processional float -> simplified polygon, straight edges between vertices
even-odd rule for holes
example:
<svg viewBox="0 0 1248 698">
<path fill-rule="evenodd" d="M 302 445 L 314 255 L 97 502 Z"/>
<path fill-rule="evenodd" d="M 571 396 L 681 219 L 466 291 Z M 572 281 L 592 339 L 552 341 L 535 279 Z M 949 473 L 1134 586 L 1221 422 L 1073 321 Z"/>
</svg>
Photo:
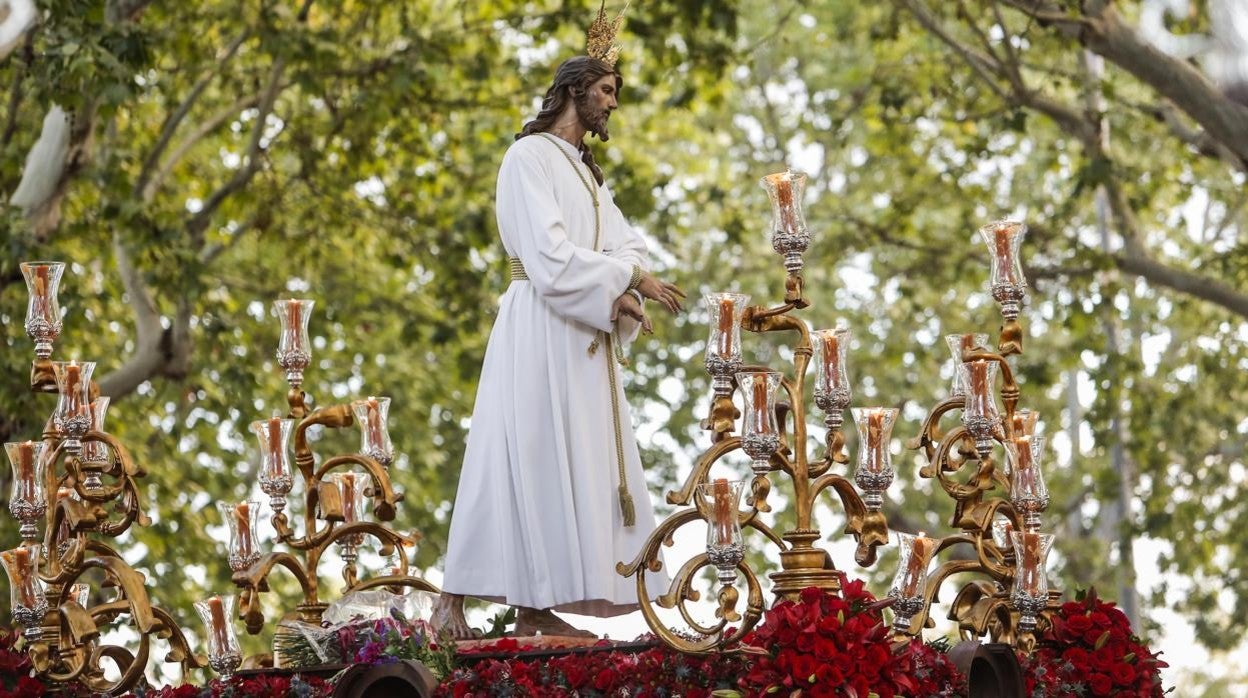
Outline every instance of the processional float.
<svg viewBox="0 0 1248 698">
<path fill-rule="evenodd" d="M 50 682 L 80 682 L 95 692 L 115 694 L 130 690 L 142 680 L 153 637 L 168 641 L 167 661 L 181 663 L 184 670 L 209 666 L 227 677 L 241 665 L 242 657 L 231 619 L 236 609 L 249 633 L 258 634 L 266 624 L 260 600 L 276 567 L 286 568 L 300 585 L 303 599 L 282 619 L 318 625 L 327 606 L 320 589 L 318 570 L 332 549 L 343 563 L 344 593 L 383 587 L 393 591 L 408 587 L 437 593 L 437 588 L 411 572 L 409 553 L 419 535 L 399 533 L 380 522 L 392 521 L 402 497 L 391 485 L 388 468 L 395 458 L 387 426 L 390 398 L 371 397 L 308 411 L 309 398 L 302 389 L 303 373 L 312 358 L 307 326 L 314 301 L 293 299 L 273 303 L 282 325 L 277 358 L 289 384 L 287 413 L 251 423 L 261 449 L 259 487 L 268 496 L 276 542 L 292 550 L 262 552 L 258 530 L 261 501 L 218 504 L 230 532 L 228 559 L 238 595 L 215 595 L 194 604 L 206 628 L 207 660 L 194 654 L 176 620 L 148 599 L 145 576 L 131 567 L 116 550 L 100 539 L 117 538 L 133 524 L 146 525 L 136 480 L 145 474 L 118 440 L 103 430 L 108 402 L 92 379 L 95 363 L 50 361 L 53 345 L 63 328 L 57 293 L 66 266 L 60 262 L 22 263 L 29 293 L 25 330 L 37 345 L 30 386 L 36 393 L 57 393 L 60 400 L 39 441 L 5 444 L 14 475 L 9 511 L 20 521 L 21 546 L 0 554 L 11 588 L 11 608 L 15 620 L 22 625 L 36 674 Z M 360 451 L 317 460 L 307 437 L 312 427 L 343 429 L 360 425 Z M 359 550 L 370 536 L 379 542 L 378 552 L 392 561 L 387 573 L 360 579 Z M 101 642 L 101 630 L 125 616 L 137 637 L 137 649 Z M 303 483 L 303 536 L 294 531 L 285 511 L 297 474 Z M 91 604 L 91 588 L 80 582 L 86 572 L 102 569 L 105 587 L 115 588 L 112 600 Z M 106 671 L 103 659 L 111 660 L 116 671 Z M 370 500 L 375 522 L 365 517 Z"/>
<path fill-rule="evenodd" d="M 837 593 L 841 576 L 828 552 L 817 544 L 825 537 L 814 522 L 814 510 L 826 490 L 835 491 L 846 520 L 844 532 L 856 540 L 855 562 L 866 568 L 875 564 L 878 546 L 888 543 L 888 527 L 881 505 L 894 476 L 889 445 L 898 410 L 887 406 L 852 409 L 859 438 L 855 472 L 850 480 L 843 417 L 853 398 L 847 360 L 852 331 L 844 327 L 813 331 L 795 313 L 810 306 L 801 271 L 810 239 L 801 204 L 807 176 L 788 170 L 762 179 L 772 205 L 772 242 L 787 272 L 783 302 L 775 308 L 749 304 L 748 296 L 726 292 L 705 295 L 710 326 L 704 364 L 712 379 L 713 397 L 708 418 L 702 421 L 711 443 L 680 488 L 667 494 L 667 503 L 684 507 L 659 524 L 633 561 L 616 565 L 618 574 L 636 579 L 637 598 L 650 629 L 668 646 L 689 653 L 746 651 L 740 641 L 761 621 L 765 600 L 758 576 L 746 556 L 745 531 L 760 544 L 754 550 L 777 549 L 781 569 L 770 574 L 774 601 L 796 598 L 806 586 Z M 1049 499 L 1040 468 L 1044 439 L 1036 434 L 1037 414 L 1018 407 L 1020 393 L 1007 357 L 1022 354 L 1022 329 L 1017 319 L 1027 288 L 1018 253 L 1027 226 L 1003 219 L 979 229 L 992 256 L 990 289 L 1004 320 L 995 352 L 989 348 L 987 334 L 947 335 L 956 369 L 950 397 L 930 410 L 917 437 L 906 445 L 927 458 L 918 475 L 939 482 L 939 490 L 954 500 L 953 533 L 940 537 L 898 532 L 899 566 L 888 595 L 893 598 L 893 636 L 904 640 L 935 624 L 928 618 L 940 588 L 953 575 L 973 575 L 956 593 L 948 614 L 967 640 L 985 636 L 1027 650 L 1059 604 L 1061 592 L 1048 590 L 1045 568 L 1054 536 L 1038 531 Z M 786 333 L 793 341 L 792 374 L 742 362 L 741 330 L 757 334 Z M 650 590 L 646 574 L 662 571 L 662 548 L 673 545 L 678 529 L 706 525 L 706 549 L 679 566 L 667 590 Z M 771 489 L 785 479 L 796 520 L 793 528 L 779 534 L 764 521 Z M 823 412 L 826 431 L 822 454 L 807 452 L 806 372 L 814 363 L 814 405 Z M 706 568 L 714 568 L 718 585 L 712 624 L 698 622 L 690 605 L 702 599 L 694 583 Z M 738 450 L 752 459 L 750 482 L 710 479 L 712 466 Z M 658 609 L 677 609 L 695 635 L 668 629 Z M 743 411 L 734 406 L 734 393 L 741 396 Z M 932 560 L 949 558 L 930 571 Z M 738 584 L 746 591 L 743 610 Z M 905 503 L 920 501 L 912 492 Z"/>
</svg>

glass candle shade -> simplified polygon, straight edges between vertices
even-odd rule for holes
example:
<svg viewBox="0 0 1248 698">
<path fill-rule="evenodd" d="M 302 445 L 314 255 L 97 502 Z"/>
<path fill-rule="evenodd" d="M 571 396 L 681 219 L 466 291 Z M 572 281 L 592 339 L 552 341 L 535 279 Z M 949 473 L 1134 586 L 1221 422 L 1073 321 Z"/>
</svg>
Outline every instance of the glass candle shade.
<svg viewBox="0 0 1248 698">
<path fill-rule="evenodd" d="M 719 396 L 731 395 L 732 388 L 732 377 L 740 368 L 742 364 L 740 333 L 740 320 L 749 300 L 749 295 L 727 292 L 706 294 L 703 299 L 708 311 L 710 323 L 710 333 L 705 354 L 704 364 L 708 372 L 712 376 L 714 393 Z"/>
<path fill-rule="evenodd" d="M 83 583 L 76 583 L 71 585 L 66 595 L 66 599 L 74 602 L 84 609 L 88 608 L 90 597 L 90 586 Z"/>
<path fill-rule="evenodd" d="M 366 399 L 353 401 L 351 406 L 356 422 L 360 425 L 362 435 L 360 453 L 375 460 L 384 466 L 389 466 L 393 461 L 393 449 L 388 430 L 388 413 L 391 401 L 390 397 L 376 397 L 370 396 Z"/>
<path fill-rule="evenodd" d="M 770 471 L 770 458 L 779 445 L 779 430 L 776 417 L 776 393 L 783 377 L 777 372 L 742 372 L 736 374 L 736 379 L 744 400 L 744 427 L 742 431 L 742 449 L 752 460 L 752 469 L 755 474 L 764 474 Z"/>
<path fill-rule="evenodd" d="M 47 495 L 44 482 L 45 472 L 44 452 L 45 444 L 41 442 L 26 441 L 21 443 L 11 442 L 4 445 L 13 473 L 13 482 L 9 500 L 9 509 L 14 518 L 20 522 L 20 536 L 25 541 L 34 541 L 38 539 L 38 521 L 47 512 Z"/>
<path fill-rule="evenodd" d="M 365 490 L 371 482 L 370 476 L 364 473 L 350 471 L 331 474 L 330 479 L 338 488 L 341 499 L 344 525 L 362 521 L 366 505 Z M 353 562 L 356 558 L 357 548 L 363 541 L 364 535 L 360 533 L 343 536 L 337 539 L 344 561 Z"/>
<path fill-rule="evenodd" d="M 26 282 L 28 294 L 28 303 L 25 324 L 25 330 L 28 336 L 35 341 L 35 352 L 38 359 L 47 359 L 51 356 L 54 342 L 61 332 L 62 324 L 58 298 L 59 287 L 65 268 L 64 262 L 35 261 L 21 263 L 20 267 Z"/>
<path fill-rule="evenodd" d="M 1015 529 L 1013 524 L 1009 519 L 999 515 L 998 517 L 993 520 L 991 534 L 993 544 L 1002 551 L 1003 555 L 1013 556 L 1013 542 L 1012 535 Z"/>
<path fill-rule="evenodd" d="M 973 349 L 977 347 L 987 347 L 989 339 L 986 333 L 967 333 L 965 334 L 951 334 L 945 335 L 945 340 L 952 354 L 954 367 L 951 391 L 951 397 L 962 397 L 966 395 L 966 387 L 962 379 L 959 368 L 963 364 L 962 355 L 963 351 Z"/>
<path fill-rule="evenodd" d="M 980 228 L 979 232 L 989 250 L 991 258 L 990 288 L 994 299 L 1000 306 L 1003 317 L 1009 320 L 1016 319 L 1026 292 L 1027 285 L 1022 269 L 1019 251 L 1028 227 L 1020 221 L 1002 220 L 991 223 Z"/>
<path fill-rule="evenodd" d="M 802 208 L 802 200 L 807 179 L 804 173 L 790 170 L 785 172 L 768 175 L 762 178 L 760 182 L 767 192 L 772 204 L 772 239 L 773 249 L 783 257 L 786 270 L 791 274 L 799 274 L 803 266 L 802 256 L 810 243 L 810 235 L 807 229 Z"/>
<path fill-rule="evenodd" d="M 1011 599 L 1015 607 L 1020 613 L 1019 629 L 1024 632 L 1034 631 L 1036 624 L 1036 617 L 1047 605 L 1048 590 L 1047 569 L 1047 558 L 1055 537 L 1051 534 L 1020 531 L 1013 531 L 1011 535 L 1015 554 L 1016 571 Z"/>
<path fill-rule="evenodd" d="M 909 630 L 911 618 L 922 609 L 925 603 L 925 596 L 929 564 L 939 541 L 925 536 L 921 531 L 918 536 L 898 532 L 899 559 L 898 568 L 888 595 L 896 600 L 894 607 L 895 614 L 894 627 L 900 631 Z"/>
<path fill-rule="evenodd" d="M 91 377 L 96 364 L 92 362 L 51 362 L 57 383 L 59 398 L 54 418 L 54 425 L 63 434 L 65 450 L 74 455 L 80 455 L 82 447 L 81 438 L 90 430 L 92 422 L 90 392 Z"/>
<path fill-rule="evenodd" d="M 286 505 L 286 498 L 293 486 L 293 477 L 288 452 L 288 444 L 295 425 L 295 420 L 275 417 L 269 419 L 252 422 L 249 430 L 258 437 L 261 455 L 259 481 L 262 491 L 271 498 L 270 504 L 275 512 L 282 512 Z"/>
<path fill-rule="evenodd" d="M 1010 421 L 1010 429 L 1009 438 L 1015 439 L 1023 436 L 1034 437 L 1039 417 L 1038 413 L 1029 409 L 1023 409 L 1015 412 Z"/>
<path fill-rule="evenodd" d="M 1040 527 L 1041 515 L 1047 508 L 1050 498 L 1040 465 L 1045 443 L 1044 437 L 1036 436 L 1018 436 L 1007 447 L 1007 456 L 1011 461 L 1011 503 L 1022 516 L 1025 530 L 1033 532 Z"/>
<path fill-rule="evenodd" d="M 962 422 L 970 436 L 975 440 L 977 450 L 981 458 L 985 458 L 991 450 L 994 438 L 1001 430 L 1001 418 L 996 396 L 995 383 L 998 368 L 997 363 L 984 360 L 978 360 L 963 363 L 959 367 L 959 374 L 963 383 L 966 387 L 965 405 L 962 415 Z"/>
<path fill-rule="evenodd" d="M 38 564 L 41 548 L 40 544 L 31 544 L 0 552 L 0 560 L 8 577 L 10 587 L 12 618 L 25 628 L 28 639 L 37 638 L 43 618 L 48 609 L 48 605 L 42 584 L 38 577 Z"/>
<path fill-rule="evenodd" d="M 235 595 L 215 595 L 194 603 L 194 608 L 205 625 L 208 643 L 209 666 L 225 678 L 229 678 L 241 664 L 242 657 L 232 620 L 234 615 Z"/>
<path fill-rule="evenodd" d="M 707 516 L 708 525 L 706 547 L 708 559 L 718 572 L 718 579 L 723 584 L 729 585 L 734 583 L 737 577 L 737 567 L 744 558 L 744 547 L 738 514 L 740 497 L 743 489 L 743 482 L 717 479 L 712 482 L 699 484 L 697 490 Z"/>
<path fill-rule="evenodd" d="M 858 461 L 854 481 L 863 493 L 863 501 L 869 511 L 878 511 L 882 504 L 882 495 L 894 479 L 894 471 L 891 465 L 891 433 L 899 412 L 897 408 L 870 407 L 852 409 L 859 436 Z"/>
<path fill-rule="evenodd" d="M 275 300 L 274 307 L 280 322 L 281 329 L 276 357 L 279 365 L 286 371 L 286 379 L 292 387 L 297 388 L 302 384 L 304 370 L 309 365 L 311 357 L 311 347 L 308 335 L 308 323 L 315 301 L 306 299 Z"/>
<path fill-rule="evenodd" d="M 840 428 L 843 423 L 843 411 L 849 407 L 852 394 L 847 372 L 847 354 L 852 332 L 847 328 L 817 330 L 811 335 L 814 348 L 814 365 L 816 369 L 816 377 L 814 394 L 816 405 L 826 413 L 825 424 L 830 428 Z"/>
<path fill-rule="evenodd" d="M 54 540 L 56 547 L 57 554 L 63 556 L 69 548 L 73 534 L 66 516 L 62 515 L 58 526 Z M 55 494 L 54 507 L 59 507 L 62 501 L 67 499 L 80 500 L 76 490 L 68 487 L 58 487 Z"/>
<path fill-rule="evenodd" d="M 110 466 L 110 452 L 108 447 L 103 441 L 85 441 L 82 448 L 81 465 L 84 472 L 84 486 L 88 489 L 98 489 L 103 486 L 99 474 Z M 110 397 L 100 396 L 90 403 L 91 431 L 105 432 L 104 423 L 110 401 Z"/>
<path fill-rule="evenodd" d="M 234 503 L 219 502 L 217 506 L 229 528 L 230 538 L 227 560 L 231 570 L 235 572 L 247 569 L 260 558 L 257 533 L 260 502 L 251 500 Z"/>
</svg>

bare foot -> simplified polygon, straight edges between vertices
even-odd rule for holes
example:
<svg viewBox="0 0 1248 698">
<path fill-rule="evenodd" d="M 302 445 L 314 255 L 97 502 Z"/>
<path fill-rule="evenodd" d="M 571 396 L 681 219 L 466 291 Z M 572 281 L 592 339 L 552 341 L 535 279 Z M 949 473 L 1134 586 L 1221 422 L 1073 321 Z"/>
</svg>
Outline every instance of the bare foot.
<svg viewBox="0 0 1248 698">
<path fill-rule="evenodd" d="M 525 637 L 537 635 L 540 631 L 543 636 L 559 636 L 583 638 L 598 638 L 596 634 L 590 631 L 578 629 L 556 616 L 548 609 L 541 610 L 523 607 L 519 607 L 515 628 L 513 635 L 517 637 Z"/>
<path fill-rule="evenodd" d="M 470 640 L 480 638 L 481 632 L 468 626 L 464 613 L 464 596 L 443 592 L 435 602 L 430 619 L 430 623 L 437 636 L 448 635 L 454 640 Z"/>
</svg>

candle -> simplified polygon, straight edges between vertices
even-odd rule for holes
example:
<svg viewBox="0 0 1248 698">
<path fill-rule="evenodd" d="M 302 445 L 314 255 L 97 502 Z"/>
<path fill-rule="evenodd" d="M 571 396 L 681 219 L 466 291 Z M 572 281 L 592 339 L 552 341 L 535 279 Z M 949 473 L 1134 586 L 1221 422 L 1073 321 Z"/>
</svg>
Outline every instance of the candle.
<svg viewBox="0 0 1248 698">
<path fill-rule="evenodd" d="M 49 288 L 49 275 L 50 267 L 46 265 L 34 265 L 34 290 L 35 314 L 49 322 L 55 322 L 55 318 L 52 317 L 50 300 L 48 296 Z"/>
<path fill-rule="evenodd" d="M 282 437 L 282 420 L 278 417 L 273 417 L 268 420 L 269 427 L 268 434 L 269 439 L 270 477 L 280 477 L 284 474 L 283 459 L 284 451 Z"/>
<path fill-rule="evenodd" d="M 732 346 L 732 341 L 734 321 L 734 303 L 731 297 L 724 296 L 720 298 L 719 305 L 718 330 L 719 334 L 718 343 L 718 352 L 721 359 L 728 359 L 733 355 Z"/>
<path fill-rule="evenodd" d="M 829 331 L 822 334 L 822 356 L 823 366 L 827 389 L 833 390 L 839 387 L 840 359 L 839 354 L 839 340 L 834 333 Z"/>
<path fill-rule="evenodd" d="M 374 397 L 370 396 L 367 400 L 367 430 L 369 435 L 370 445 L 375 449 L 379 451 L 383 450 L 384 446 L 380 421 L 379 406 L 378 400 Z"/>
<path fill-rule="evenodd" d="M 250 507 L 248 502 L 244 501 L 237 504 L 234 508 L 233 513 L 237 530 L 237 553 L 240 558 L 249 558 L 254 551 L 253 533 L 250 526 Z"/>
<path fill-rule="evenodd" d="M 286 325 L 287 337 L 287 351 L 303 350 L 301 327 L 302 322 L 301 301 L 294 299 L 289 299 L 287 306 L 287 321 Z"/>
<path fill-rule="evenodd" d="M 207 598 L 207 604 L 209 609 L 212 639 L 217 648 L 214 654 L 226 653 L 229 649 L 229 642 L 228 627 L 222 601 L 218 595 Z"/>
<path fill-rule="evenodd" d="M 713 514 L 715 530 L 715 540 L 718 545 L 725 546 L 731 545 L 733 541 L 732 529 L 733 517 L 735 513 L 728 481 L 722 478 L 714 480 L 713 487 Z"/>
<path fill-rule="evenodd" d="M 790 170 L 785 172 L 770 175 L 766 178 L 772 183 L 775 189 L 776 203 L 779 213 L 779 226 L 785 233 L 797 233 L 796 221 L 792 188 L 792 175 Z"/>
<path fill-rule="evenodd" d="M 868 472 L 877 473 L 884 471 L 884 454 L 883 433 L 885 413 L 883 409 L 877 408 L 871 410 L 868 414 L 867 442 L 866 446 L 867 452 L 866 465 Z"/>
<path fill-rule="evenodd" d="M 82 409 L 80 402 L 80 377 L 81 367 L 76 364 L 76 361 L 71 360 L 70 364 L 65 367 L 66 411 L 68 416 L 73 416 L 79 413 Z"/>
<path fill-rule="evenodd" d="M 925 536 L 925 532 L 920 532 L 918 536 L 912 539 L 905 577 L 900 591 L 903 598 L 915 597 L 922 593 L 918 586 L 925 575 L 927 566 L 935 546 L 935 540 Z"/>
<path fill-rule="evenodd" d="M 27 608 L 33 608 L 37 606 L 37 591 L 30 573 L 31 563 L 30 550 L 23 546 L 13 550 L 12 581 L 17 588 L 18 603 Z"/>
<path fill-rule="evenodd" d="M 36 488 L 34 463 L 35 453 L 34 443 L 28 440 L 19 444 L 18 449 L 17 477 L 18 483 L 18 490 L 23 497 L 32 498 Z"/>
<path fill-rule="evenodd" d="M 354 523 L 357 519 L 355 496 L 356 488 L 355 473 L 343 473 L 340 477 L 340 485 L 343 504 L 343 515 L 345 523 Z"/>
<path fill-rule="evenodd" d="M 987 415 L 991 412 L 988 379 L 988 361 L 978 360 L 969 363 L 968 368 L 970 383 L 968 390 L 969 399 L 967 405 L 969 411 L 982 415 Z"/>
<path fill-rule="evenodd" d="M 71 534 L 67 517 L 62 516 L 58 529 L 57 536 L 58 543 L 67 541 Z M 61 501 L 72 497 L 75 491 L 69 488 L 59 487 L 56 492 L 56 506 L 60 505 Z"/>
<path fill-rule="evenodd" d="M 1016 282 L 1013 271 L 1013 254 L 1011 248 L 1010 226 L 1000 225 L 994 229 L 995 241 L 995 261 L 1001 281 L 1008 283 Z"/>
<path fill-rule="evenodd" d="M 1018 573 L 1021 578 L 1020 584 L 1024 591 L 1032 596 L 1039 596 L 1040 590 L 1040 577 L 1043 573 L 1040 564 L 1041 537 L 1039 533 L 1023 532 L 1020 534 L 1022 543 L 1021 548 L 1022 555 L 1018 565 Z"/>
<path fill-rule="evenodd" d="M 756 431 L 760 434 L 768 434 L 772 432 L 768 411 L 768 380 L 766 374 L 755 374 L 753 388 L 753 407 Z"/>
</svg>

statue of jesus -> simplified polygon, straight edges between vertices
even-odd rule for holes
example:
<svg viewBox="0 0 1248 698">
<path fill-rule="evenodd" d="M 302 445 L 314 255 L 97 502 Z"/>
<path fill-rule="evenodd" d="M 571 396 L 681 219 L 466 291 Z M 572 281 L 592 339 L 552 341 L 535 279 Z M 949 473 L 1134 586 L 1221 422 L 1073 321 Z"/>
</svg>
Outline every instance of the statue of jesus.
<svg viewBox="0 0 1248 698">
<path fill-rule="evenodd" d="M 586 142 L 587 132 L 606 142 L 610 115 L 617 108 L 622 77 L 607 60 L 582 55 L 561 64 L 536 118 L 525 125 L 503 159 L 496 187 L 497 226 L 511 262 L 512 282 L 502 297 L 485 356 L 451 522 L 443 595 L 435 608 L 434 624 L 460 639 L 472 636 L 461 611 L 465 595 L 518 607 L 515 635 L 587 635 L 551 613 L 555 610 L 604 617 L 636 610 L 635 584 L 615 574 L 615 562 L 632 558 L 654 528 L 654 517 L 620 378 L 618 345 L 651 328 L 642 301 L 648 298 L 674 314 L 682 308 L 683 291 L 650 275 L 645 242 L 623 217 Z"/>
</svg>

